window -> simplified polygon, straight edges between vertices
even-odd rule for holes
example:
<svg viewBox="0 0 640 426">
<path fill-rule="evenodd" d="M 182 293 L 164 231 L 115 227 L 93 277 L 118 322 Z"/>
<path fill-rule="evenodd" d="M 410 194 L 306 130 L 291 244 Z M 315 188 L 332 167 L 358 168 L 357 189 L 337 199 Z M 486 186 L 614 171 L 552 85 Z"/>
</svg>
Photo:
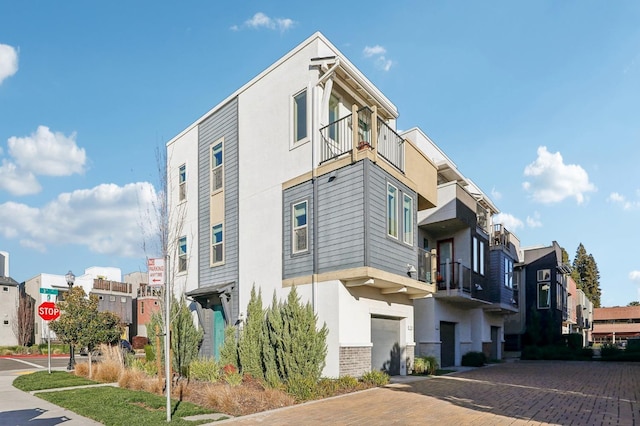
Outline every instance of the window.
<svg viewBox="0 0 640 426">
<path fill-rule="evenodd" d="M 109 296 L 109 301 L 111 302 L 115 302 L 116 298 L 116 297 L 112 295 L 113 296 Z"/>
<path fill-rule="evenodd" d="M 294 119 L 294 143 L 296 143 L 306 138 L 307 138 L 307 93 L 306 89 L 293 97 L 294 104 L 293 107 Z"/>
<path fill-rule="evenodd" d="M 563 310 L 564 293 L 562 284 L 558 283 L 556 285 L 556 308 L 559 310 Z"/>
<path fill-rule="evenodd" d="M 550 282 L 543 282 L 538 284 L 537 292 L 538 294 L 538 309 L 548 309 L 550 306 L 550 296 L 551 292 L 550 287 Z"/>
<path fill-rule="evenodd" d="M 303 252 L 308 250 L 308 231 L 307 208 L 307 200 L 293 205 L 292 214 L 293 221 L 292 228 L 292 254 Z"/>
<path fill-rule="evenodd" d="M 9 320 L 3 320 L 3 324 L 6 326 L 10 325 L 9 324 Z"/>
<path fill-rule="evenodd" d="M 141 301 L 141 314 L 144 314 L 144 301 Z"/>
<path fill-rule="evenodd" d="M 223 228 L 222 224 L 217 224 L 212 227 L 212 232 L 211 236 L 212 242 L 212 264 L 215 264 L 223 262 L 224 257 L 223 255 L 224 251 Z"/>
<path fill-rule="evenodd" d="M 551 278 L 551 273 L 550 269 L 543 269 L 537 271 L 537 281 L 549 281 Z"/>
<path fill-rule="evenodd" d="M 179 237 L 178 248 L 178 272 L 182 272 L 186 271 L 187 267 L 187 240 L 186 236 Z"/>
<path fill-rule="evenodd" d="M 211 191 L 213 192 L 218 190 L 223 187 L 223 143 L 219 142 L 211 147 L 211 153 L 210 157 L 211 167 Z"/>
<path fill-rule="evenodd" d="M 182 201 L 186 199 L 186 164 L 184 164 L 179 167 L 179 201 Z"/>
<path fill-rule="evenodd" d="M 126 303 L 127 300 L 126 297 L 121 297 L 121 303 Z"/>
<path fill-rule="evenodd" d="M 336 123 L 339 119 L 339 100 L 335 95 L 331 95 L 329 100 L 328 123 L 326 123 L 330 125 L 329 129 L 329 138 L 334 141 L 338 141 L 337 123 Z"/>
<path fill-rule="evenodd" d="M 8 287 L 3 287 L 3 291 L 6 292 L 10 291 L 9 290 Z"/>
<path fill-rule="evenodd" d="M 473 245 L 472 249 L 473 253 L 473 271 L 481 275 L 484 275 L 484 264 L 485 248 L 484 241 L 474 236 L 473 239 Z"/>
<path fill-rule="evenodd" d="M 397 188 L 390 184 L 387 184 L 387 229 L 388 235 L 394 238 L 398 239 L 398 219 L 397 221 L 398 209 Z"/>
<path fill-rule="evenodd" d="M 504 261 L 504 283 L 505 287 L 509 288 L 513 288 L 513 262 L 511 259 L 505 258 Z"/>
<path fill-rule="evenodd" d="M 403 196 L 403 241 L 409 245 L 413 245 L 413 199 L 409 195 L 405 194 Z"/>
</svg>

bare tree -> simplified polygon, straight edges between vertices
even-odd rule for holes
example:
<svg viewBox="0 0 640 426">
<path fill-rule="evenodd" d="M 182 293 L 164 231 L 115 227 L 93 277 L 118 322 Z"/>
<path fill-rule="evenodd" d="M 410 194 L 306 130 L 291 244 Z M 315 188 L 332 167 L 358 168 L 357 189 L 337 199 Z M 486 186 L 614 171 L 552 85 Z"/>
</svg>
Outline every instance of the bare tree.
<svg viewBox="0 0 640 426">
<path fill-rule="evenodd" d="M 12 324 L 13 331 L 20 346 L 28 346 L 33 343 L 34 335 L 34 314 L 35 300 L 24 291 L 24 287 L 22 284 L 18 289 L 18 295 L 16 299 L 16 308 Z"/>
</svg>

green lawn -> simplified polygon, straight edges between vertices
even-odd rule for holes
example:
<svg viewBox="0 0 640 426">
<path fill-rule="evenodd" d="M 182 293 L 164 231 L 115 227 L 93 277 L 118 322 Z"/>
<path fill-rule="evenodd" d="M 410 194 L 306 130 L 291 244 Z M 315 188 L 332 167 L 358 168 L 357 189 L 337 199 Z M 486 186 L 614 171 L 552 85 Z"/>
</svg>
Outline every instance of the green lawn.
<svg viewBox="0 0 640 426">
<path fill-rule="evenodd" d="M 97 384 L 97 382 L 71 374 L 65 371 L 52 371 L 50 375 L 47 371 L 40 371 L 33 373 L 20 376 L 13 381 L 13 386 L 21 390 L 28 392 L 38 390 L 50 389 L 84 385 Z"/>
<path fill-rule="evenodd" d="M 104 387 L 86 388 L 71 390 L 51 392 L 44 392 L 35 394 L 39 397 L 81 415 L 95 420 L 106 425 L 120 426 L 129 424 L 153 426 L 166 423 L 166 398 L 145 392 L 118 388 L 108 386 Z M 209 422 L 213 420 L 192 421 L 182 420 L 183 417 L 194 415 L 212 413 L 211 411 L 186 402 L 172 401 L 172 425 L 196 425 Z"/>
</svg>

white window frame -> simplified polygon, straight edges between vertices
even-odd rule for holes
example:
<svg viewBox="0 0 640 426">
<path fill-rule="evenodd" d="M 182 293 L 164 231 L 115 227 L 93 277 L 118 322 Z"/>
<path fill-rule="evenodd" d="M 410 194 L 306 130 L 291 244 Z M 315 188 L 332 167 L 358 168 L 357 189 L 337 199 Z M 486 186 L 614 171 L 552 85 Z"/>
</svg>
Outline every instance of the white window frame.
<svg viewBox="0 0 640 426">
<path fill-rule="evenodd" d="M 538 282 L 537 285 L 537 290 L 536 294 L 537 298 L 536 300 L 538 309 L 550 309 L 551 305 L 551 283 L 549 282 Z M 540 291 L 543 286 L 547 286 L 547 295 L 546 306 L 541 306 L 540 302 L 541 300 L 540 296 Z"/>
<path fill-rule="evenodd" d="M 413 213 L 413 198 L 409 195 L 403 192 L 403 242 L 413 247 L 414 234 Z"/>
<path fill-rule="evenodd" d="M 505 287 L 513 289 L 513 262 L 510 258 L 505 258 L 504 261 L 504 265 L 505 269 L 504 274 L 504 283 Z"/>
<path fill-rule="evenodd" d="M 485 246 L 483 240 L 474 235 L 472 242 L 473 246 L 472 248 L 473 256 L 473 272 L 477 273 L 483 276 L 485 275 Z"/>
<path fill-rule="evenodd" d="M 386 222 L 387 234 L 388 236 L 397 240 L 399 227 L 398 220 L 398 196 L 399 192 L 397 187 L 387 181 L 386 206 Z"/>
<path fill-rule="evenodd" d="M 215 193 L 224 189 L 224 137 L 211 144 L 209 149 L 210 157 L 210 165 L 211 175 L 210 180 L 211 193 Z M 220 155 L 221 159 L 219 164 L 215 164 L 215 158 L 214 151 L 220 145 Z M 217 177 L 219 176 L 220 185 L 216 187 Z"/>
<path fill-rule="evenodd" d="M 292 254 L 304 253 L 309 251 L 308 218 L 309 211 L 308 210 L 308 202 L 309 201 L 305 200 L 292 204 L 291 214 L 292 220 L 292 231 L 291 250 Z M 304 204 L 304 215 L 305 219 L 304 224 L 301 225 L 297 224 L 296 207 L 300 206 Z M 305 244 L 304 248 L 300 248 L 299 243 L 298 245 L 299 240 L 298 235 L 304 231 L 305 239 Z"/>
<path fill-rule="evenodd" d="M 178 240 L 178 273 L 187 272 L 187 236 L 181 236 Z"/>
<path fill-rule="evenodd" d="M 211 226 L 211 265 L 219 265 L 224 263 L 224 224 L 221 222 Z M 214 240 L 216 232 L 214 230 L 219 227 L 221 238 L 219 242 Z M 221 259 L 216 261 L 215 253 L 217 253 L 217 247 L 220 247 L 221 253 Z"/>
<path fill-rule="evenodd" d="M 178 178 L 179 186 L 178 184 L 179 192 L 179 202 L 186 200 L 186 163 L 183 164 L 178 167 Z"/>
<path fill-rule="evenodd" d="M 292 122 L 291 129 L 291 141 L 292 139 L 291 147 L 296 147 L 310 140 L 310 122 L 309 118 L 310 104 L 310 94 L 308 88 L 305 88 L 292 95 L 291 100 L 291 118 Z M 298 98 L 304 94 L 305 98 L 304 104 L 305 110 L 304 124 L 305 126 L 305 133 L 302 137 L 298 138 L 298 133 L 299 129 L 298 124 L 298 105 L 302 104 L 298 102 Z"/>
</svg>

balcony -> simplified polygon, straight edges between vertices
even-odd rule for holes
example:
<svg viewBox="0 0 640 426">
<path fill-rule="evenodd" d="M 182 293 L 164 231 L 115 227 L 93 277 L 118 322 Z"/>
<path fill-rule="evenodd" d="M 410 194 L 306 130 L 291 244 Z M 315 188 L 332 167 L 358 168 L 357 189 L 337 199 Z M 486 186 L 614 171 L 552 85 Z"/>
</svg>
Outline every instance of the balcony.
<svg viewBox="0 0 640 426">
<path fill-rule="evenodd" d="M 436 274 L 436 285 L 437 291 L 435 296 L 470 307 L 488 306 L 492 303 L 487 301 L 485 295 L 486 290 L 480 283 L 474 282 L 474 275 L 471 269 L 458 262 L 448 262 L 439 264 Z"/>
<path fill-rule="evenodd" d="M 405 140 L 392 129 L 369 108 L 365 107 L 320 129 L 321 137 L 320 162 L 323 163 L 351 153 L 355 146 L 358 151 L 367 149 L 376 150 L 379 155 L 401 172 L 405 173 Z M 354 117 L 357 117 L 357 128 L 353 129 Z M 373 133 L 372 123 L 374 120 L 378 123 Z"/>
<path fill-rule="evenodd" d="M 99 279 L 94 279 L 93 286 L 93 290 L 100 290 L 114 292 L 125 293 L 129 294 L 132 293 L 132 285 L 128 283 L 125 283 L 107 280 Z"/>
</svg>

